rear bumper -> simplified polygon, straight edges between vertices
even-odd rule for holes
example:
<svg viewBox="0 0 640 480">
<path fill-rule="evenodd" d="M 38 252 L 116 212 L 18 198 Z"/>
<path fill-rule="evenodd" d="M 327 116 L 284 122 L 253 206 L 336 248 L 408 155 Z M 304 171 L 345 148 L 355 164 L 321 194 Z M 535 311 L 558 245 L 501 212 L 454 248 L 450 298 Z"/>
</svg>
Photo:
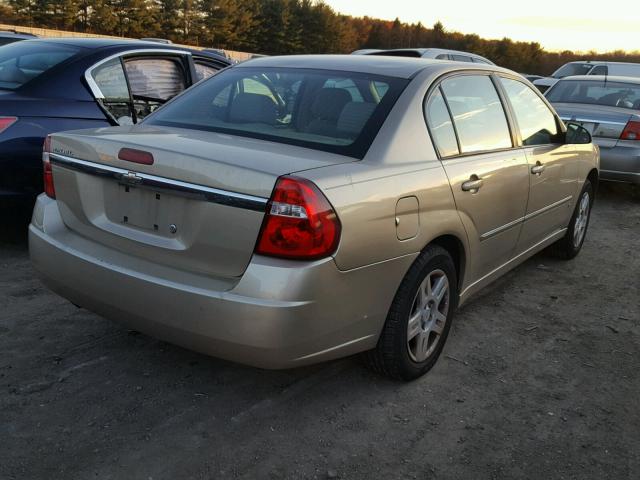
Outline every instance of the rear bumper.
<svg viewBox="0 0 640 480">
<path fill-rule="evenodd" d="M 161 339 L 214 356 L 263 368 L 289 368 L 336 358 L 374 348 L 397 287 L 415 257 L 411 255 L 346 272 L 339 271 L 332 259 L 305 263 L 254 256 L 242 277 L 234 280 L 209 279 L 170 269 L 158 270 L 140 260 L 78 236 L 63 224 L 56 202 L 42 195 L 37 200 L 29 233 L 29 245 L 32 262 L 47 286 L 72 302 L 99 314 Z"/>
<path fill-rule="evenodd" d="M 640 147 L 619 145 L 611 147 L 605 146 L 600 146 L 600 179 L 630 183 L 640 184 Z"/>
</svg>

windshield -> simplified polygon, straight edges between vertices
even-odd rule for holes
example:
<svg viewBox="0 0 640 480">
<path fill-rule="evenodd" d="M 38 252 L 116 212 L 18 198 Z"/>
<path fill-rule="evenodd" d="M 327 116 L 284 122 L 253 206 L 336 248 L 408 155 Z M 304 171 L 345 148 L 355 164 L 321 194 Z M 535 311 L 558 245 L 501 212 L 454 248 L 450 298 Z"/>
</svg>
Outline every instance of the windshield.
<svg viewBox="0 0 640 480">
<path fill-rule="evenodd" d="M 273 68 L 236 67 L 225 71 L 199 84 L 149 117 L 144 123 L 233 134 L 306 147 L 361 158 L 366 152 L 393 105 L 408 81 L 400 79 L 368 74 L 338 71 Z"/>
<path fill-rule="evenodd" d="M 614 106 L 626 108 L 640 109 L 640 85 L 636 84 L 628 83 L 605 81 L 579 80 L 562 80 L 555 85 L 547 94 L 548 100 L 553 103 L 577 103 L 599 105 Z"/>
<path fill-rule="evenodd" d="M 585 63 L 569 63 L 564 65 L 555 72 L 552 76 L 554 78 L 563 78 L 569 76 L 583 75 L 587 75 L 589 71 L 593 68 L 593 64 Z"/>
<path fill-rule="evenodd" d="M 72 46 L 52 44 L 44 42 L 32 41 L 19 41 L 3 46 L 0 50 L 0 88 L 15 90 L 31 80 L 41 75 L 51 68 L 77 53 L 80 49 Z"/>
</svg>

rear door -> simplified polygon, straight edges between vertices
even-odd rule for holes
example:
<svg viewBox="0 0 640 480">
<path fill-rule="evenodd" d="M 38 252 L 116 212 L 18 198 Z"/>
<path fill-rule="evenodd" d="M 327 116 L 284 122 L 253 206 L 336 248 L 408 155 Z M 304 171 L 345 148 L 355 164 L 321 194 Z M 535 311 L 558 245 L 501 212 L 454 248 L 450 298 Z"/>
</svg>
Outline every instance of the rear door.
<svg viewBox="0 0 640 480">
<path fill-rule="evenodd" d="M 499 80 L 512 112 L 517 127 L 518 141 L 523 145 L 527 160 L 530 180 L 530 193 L 522 232 L 517 251 L 522 252 L 542 241 L 552 233 L 567 226 L 570 218 L 578 181 L 578 158 L 573 146 L 565 145 L 560 134 L 559 121 L 554 113 L 536 92 L 520 80 L 500 76 Z"/>
<path fill-rule="evenodd" d="M 521 225 L 525 212 L 529 189 L 529 177 L 526 159 L 523 151 L 515 148 L 505 112 L 492 79 L 489 75 L 477 73 L 453 76 L 445 79 L 429 98 L 426 104 L 426 114 L 432 137 L 440 154 L 444 168 L 449 178 L 456 204 L 473 250 L 470 260 L 471 272 L 475 279 L 485 276 L 511 259 L 519 237 Z"/>
</svg>

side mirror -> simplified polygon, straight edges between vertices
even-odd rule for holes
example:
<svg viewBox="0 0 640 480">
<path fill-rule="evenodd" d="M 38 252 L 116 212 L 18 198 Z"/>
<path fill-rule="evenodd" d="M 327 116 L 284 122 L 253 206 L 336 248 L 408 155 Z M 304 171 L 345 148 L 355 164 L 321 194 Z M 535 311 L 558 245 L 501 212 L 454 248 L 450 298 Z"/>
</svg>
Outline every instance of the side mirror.
<svg viewBox="0 0 640 480">
<path fill-rule="evenodd" d="M 565 144 L 588 144 L 592 142 L 592 138 L 590 132 L 585 128 L 583 126 L 573 122 L 568 122 L 566 125 L 567 128 Z"/>
</svg>

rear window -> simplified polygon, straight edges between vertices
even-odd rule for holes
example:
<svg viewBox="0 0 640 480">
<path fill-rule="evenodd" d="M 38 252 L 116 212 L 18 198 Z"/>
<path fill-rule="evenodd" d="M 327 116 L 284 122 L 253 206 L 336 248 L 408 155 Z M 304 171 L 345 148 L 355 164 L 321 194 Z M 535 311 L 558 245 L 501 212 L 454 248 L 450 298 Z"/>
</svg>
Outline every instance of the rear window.
<svg viewBox="0 0 640 480">
<path fill-rule="evenodd" d="M 585 63 L 569 63 L 564 65 L 555 72 L 552 76 L 554 78 L 563 78 L 568 76 L 585 75 L 593 68 L 593 64 Z"/>
<path fill-rule="evenodd" d="M 232 134 L 262 139 L 362 158 L 372 142 L 391 108 L 408 82 L 402 79 L 350 72 L 295 69 L 241 67 L 227 70 L 199 84 L 146 119 L 144 123 Z"/>
<path fill-rule="evenodd" d="M 0 47 L 0 88 L 15 90 L 31 80 L 43 74 L 58 64 L 76 54 L 80 49 L 76 47 L 65 45 L 50 44 L 45 42 L 20 41 Z"/>
<path fill-rule="evenodd" d="M 548 100 L 553 103 L 575 103 L 610 106 L 640 110 L 640 85 L 636 84 L 611 81 L 577 80 L 561 80 L 546 95 Z"/>
</svg>

